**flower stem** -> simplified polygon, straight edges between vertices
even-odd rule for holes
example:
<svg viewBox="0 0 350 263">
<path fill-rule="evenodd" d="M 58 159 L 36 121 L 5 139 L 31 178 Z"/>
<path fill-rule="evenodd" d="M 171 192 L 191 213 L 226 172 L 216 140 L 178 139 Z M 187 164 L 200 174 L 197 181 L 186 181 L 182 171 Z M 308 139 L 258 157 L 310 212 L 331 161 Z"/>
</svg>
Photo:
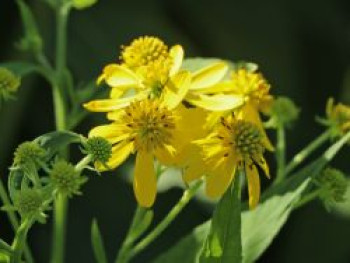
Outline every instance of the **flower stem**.
<svg viewBox="0 0 350 263">
<path fill-rule="evenodd" d="M 24 220 L 18 228 L 16 232 L 16 235 L 11 247 L 12 247 L 13 251 L 13 255 L 11 257 L 10 263 L 21 263 L 22 261 L 21 259 L 23 250 L 26 240 L 27 234 L 29 229 L 32 224 L 32 220 L 31 220 L 27 218 L 27 219 Z"/>
<path fill-rule="evenodd" d="M 198 181 L 186 190 L 184 192 L 181 198 L 168 214 L 158 225 L 154 230 L 150 233 L 133 248 L 131 252 L 130 258 L 134 257 L 136 255 L 142 251 L 156 239 L 174 220 L 177 216 L 186 206 L 195 194 L 200 187 L 202 185 L 203 181 Z"/>
<path fill-rule="evenodd" d="M 75 170 L 79 172 L 81 172 L 92 160 L 92 155 L 88 155 L 86 156 L 75 165 Z"/>
<path fill-rule="evenodd" d="M 276 155 L 277 167 L 276 178 L 274 182 L 275 184 L 281 182 L 284 178 L 286 174 L 285 172 L 286 152 L 285 130 L 282 124 L 279 124 L 277 128 L 277 138 Z"/>
<path fill-rule="evenodd" d="M 301 207 L 305 205 L 311 201 L 315 199 L 321 194 L 322 190 L 323 189 L 318 189 L 310 193 L 305 196 L 294 205 L 293 209 L 296 209 Z"/>
<path fill-rule="evenodd" d="M 302 150 L 297 154 L 296 154 L 292 160 L 287 166 L 285 170 L 286 175 L 290 173 L 299 165 L 312 153 L 320 146 L 329 139 L 331 134 L 330 130 L 327 130 L 319 136 Z"/>
<path fill-rule="evenodd" d="M 66 105 L 64 95 L 65 80 L 67 39 L 67 24 L 69 12 L 71 7 L 65 0 L 60 0 L 60 3 L 57 8 L 56 13 L 56 78 L 55 85 L 53 85 L 53 95 L 54 107 L 56 126 L 56 130 L 66 130 Z M 65 245 L 66 223 L 68 201 L 67 203 L 67 198 L 62 195 L 57 195 L 54 206 L 54 224 L 52 244 L 52 254 L 51 263 L 64 263 Z"/>
<path fill-rule="evenodd" d="M 8 205 L 12 204 L 11 203 L 6 191 L 3 183 L 1 179 L 0 182 L 0 198 L 4 206 Z M 14 211 L 9 210 L 5 212 L 7 213 L 11 225 L 13 229 L 13 230 L 17 231 L 17 230 L 19 226 L 19 222 L 17 217 Z M 24 248 L 24 253 L 26 260 L 28 263 L 32 263 L 33 261 L 33 257 L 29 248 L 26 242 L 25 241 Z"/>
</svg>

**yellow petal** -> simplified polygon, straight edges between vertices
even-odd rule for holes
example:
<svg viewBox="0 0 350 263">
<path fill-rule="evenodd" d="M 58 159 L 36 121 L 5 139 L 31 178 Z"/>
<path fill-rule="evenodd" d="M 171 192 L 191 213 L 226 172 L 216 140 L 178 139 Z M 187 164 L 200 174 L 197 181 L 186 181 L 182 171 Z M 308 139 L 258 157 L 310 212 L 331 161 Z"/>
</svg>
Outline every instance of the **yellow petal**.
<svg viewBox="0 0 350 263">
<path fill-rule="evenodd" d="M 98 126 L 92 129 L 89 133 L 89 137 L 102 137 L 108 140 L 110 140 L 121 135 L 121 125 L 113 124 L 107 124 L 109 125 L 104 125 Z"/>
<path fill-rule="evenodd" d="M 199 94 L 198 96 L 190 95 L 185 99 L 194 105 L 211 111 L 222 111 L 231 110 L 241 106 L 244 102 L 243 97 L 238 95 L 227 95 L 219 94 L 211 96 Z"/>
<path fill-rule="evenodd" d="M 235 93 L 233 90 L 233 85 L 232 81 L 223 81 L 218 83 L 207 87 L 199 90 L 198 89 L 198 93 L 207 94 L 225 93 L 228 92 Z M 194 90 L 194 92 L 197 92 L 197 90 Z"/>
<path fill-rule="evenodd" d="M 108 99 L 96 100 L 88 102 L 83 105 L 87 110 L 94 112 L 109 112 L 118 110 L 128 106 L 131 102 L 141 99 L 145 98 L 147 96 L 143 93 L 139 93 L 136 95 L 132 96 L 123 98 L 115 99 Z"/>
<path fill-rule="evenodd" d="M 137 75 L 132 71 L 124 66 L 123 66 L 116 64 L 110 64 L 105 67 L 103 71 L 104 79 L 107 84 L 112 87 L 127 88 L 140 86 L 141 84 L 141 80 L 139 76 Z"/>
<path fill-rule="evenodd" d="M 183 59 L 184 55 L 184 51 L 181 45 L 176 45 L 171 48 L 169 53 L 173 60 L 173 64 L 169 73 L 171 77 L 179 71 L 182 64 Z"/>
<path fill-rule="evenodd" d="M 215 84 L 222 80 L 223 78 L 226 74 L 228 70 L 228 67 L 226 63 L 222 62 L 218 62 L 199 70 L 193 74 L 192 84 L 190 89 L 192 90 L 196 90 L 205 88 Z"/>
<path fill-rule="evenodd" d="M 254 160 L 261 168 L 264 172 L 267 177 L 270 178 L 270 174 L 268 165 L 264 157 L 262 156 L 258 156 L 260 157 L 254 158 Z"/>
<path fill-rule="evenodd" d="M 206 193 L 209 197 L 214 198 L 218 198 L 222 196 L 226 191 L 230 185 L 234 177 L 235 170 L 236 168 L 234 164 L 229 165 L 223 164 L 218 167 L 207 177 L 206 182 Z"/>
<path fill-rule="evenodd" d="M 245 170 L 247 178 L 248 183 L 249 201 L 249 206 L 251 209 L 255 208 L 259 201 L 260 197 L 260 180 L 257 168 L 252 164 L 246 164 L 245 166 Z"/>
<path fill-rule="evenodd" d="M 121 97 L 125 92 L 126 91 L 118 88 L 112 88 L 110 94 L 110 98 L 115 99 L 117 99 Z"/>
<path fill-rule="evenodd" d="M 110 159 L 108 160 L 107 165 L 109 167 L 105 167 L 103 164 L 97 163 L 96 165 L 96 169 L 100 171 L 104 171 L 109 169 L 107 168 L 113 169 L 117 167 L 123 163 L 128 157 L 132 151 L 133 151 L 134 147 L 133 143 L 127 142 L 122 142 L 112 148 L 112 155 Z"/>
<path fill-rule="evenodd" d="M 203 157 L 201 153 L 201 149 L 198 145 L 192 144 L 191 143 L 192 146 L 185 148 L 187 149 L 183 152 L 185 153 L 185 158 L 181 161 L 186 162 L 186 167 L 184 167 L 183 172 L 183 180 L 187 183 L 189 183 L 200 178 L 205 175 L 208 168 L 205 163 L 203 159 Z"/>
<path fill-rule="evenodd" d="M 133 183 L 135 196 L 140 206 L 145 207 L 151 207 L 155 201 L 156 195 L 157 185 L 156 176 L 154 168 L 153 155 L 149 153 L 145 152 L 137 152 Z"/>
<path fill-rule="evenodd" d="M 189 72 L 183 71 L 174 76 L 167 84 L 164 89 L 163 92 L 162 96 L 163 104 L 167 106 L 169 109 L 173 109 L 179 105 L 185 97 L 190 86 L 191 80 L 191 75 Z"/>
</svg>

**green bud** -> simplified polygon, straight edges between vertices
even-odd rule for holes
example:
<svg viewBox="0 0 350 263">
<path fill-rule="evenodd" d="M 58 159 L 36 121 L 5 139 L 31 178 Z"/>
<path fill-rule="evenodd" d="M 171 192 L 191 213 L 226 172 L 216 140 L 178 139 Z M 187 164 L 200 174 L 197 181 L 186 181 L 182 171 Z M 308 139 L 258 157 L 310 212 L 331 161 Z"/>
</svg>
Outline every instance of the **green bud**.
<svg viewBox="0 0 350 263">
<path fill-rule="evenodd" d="M 112 146 L 105 138 L 101 137 L 92 137 L 87 140 L 85 146 L 84 151 L 86 154 L 90 154 L 92 156 L 94 163 L 95 161 L 99 162 L 103 164 L 107 163 L 110 158 L 112 154 Z"/>
<path fill-rule="evenodd" d="M 13 98 L 15 93 L 16 93 L 21 82 L 20 78 L 15 75 L 14 73 L 9 70 L 5 68 L 0 67 L 0 101 L 3 100 L 7 100 Z"/>
<path fill-rule="evenodd" d="M 80 10 L 83 9 L 88 8 L 97 3 L 98 0 L 72 0 L 73 7 Z"/>
<path fill-rule="evenodd" d="M 81 186 L 88 180 L 85 177 L 81 176 L 79 172 L 75 170 L 75 167 L 71 164 L 63 160 L 57 160 L 53 165 L 50 175 L 51 180 L 52 184 L 58 191 L 60 193 L 69 197 L 72 197 L 73 195 L 77 195 L 81 194 L 80 190 Z"/>
<path fill-rule="evenodd" d="M 22 167 L 27 165 L 36 164 L 43 160 L 44 159 L 46 155 L 46 151 L 40 146 L 37 143 L 33 142 L 25 142 L 20 145 L 17 148 L 14 154 L 14 166 L 20 166 Z"/>
<path fill-rule="evenodd" d="M 28 189 L 24 189 L 20 192 L 19 192 L 14 201 L 14 206 L 17 211 L 18 211 L 22 218 L 27 217 L 32 217 L 41 214 L 43 209 L 44 197 L 42 193 L 37 189 L 26 188 Z"/>
<path fill-rule="evenodd" d="M 270 126 L 275 127 L 279 124 L 281 124 L 286 127 L 290 126 L 293 122 L 297 120 L 300 112 L 300 110 L 295 104 L 292 100 L 286 97 L 277 97 L 279 98 L 275 99 L 268 114 L 272 117 L 271 118 L 268 122 Z"/>
<path fill-rule="evenodd" d="M 320 198 L 328 209 L 335 203 L 344 202 L 345 200 L 345 194 L 347 190 L 347 186 L 348 182 L 344 174 L 340 170 L 332 168 L 326 168 L 316 179 L 316 184 L 321 188 L 320 194 Z"/>
</svg>

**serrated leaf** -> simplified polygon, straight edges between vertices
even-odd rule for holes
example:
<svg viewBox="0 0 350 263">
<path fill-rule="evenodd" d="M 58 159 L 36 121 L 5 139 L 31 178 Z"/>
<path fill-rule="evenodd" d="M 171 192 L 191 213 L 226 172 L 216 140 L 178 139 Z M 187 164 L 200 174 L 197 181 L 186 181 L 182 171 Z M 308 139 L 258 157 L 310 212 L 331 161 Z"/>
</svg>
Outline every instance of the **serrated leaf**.
<svg viewBox="0 0 350 263">
<path fill-rule="evenodd" d="M 199 263 L 223 263 L 227 262 L 234 263 L 240 263 L 242 259 L 241 230 L 241 218 L 240 183 L 239 179 L 237 178 L 231 187 L 228 189 L 219 202 L 216 207 L 211 222 L 209 233 L 204 244 L 203 249 L 199 258 Z"/>
<path fill-rule="evenodd" d="M 99 263 L 107 263 L 107 259 L 104 246 L 102 237 L 96 219 L 93 219 L 91 227 L 91 241 L 95 257 L 96 261 Z"/>
</svg>

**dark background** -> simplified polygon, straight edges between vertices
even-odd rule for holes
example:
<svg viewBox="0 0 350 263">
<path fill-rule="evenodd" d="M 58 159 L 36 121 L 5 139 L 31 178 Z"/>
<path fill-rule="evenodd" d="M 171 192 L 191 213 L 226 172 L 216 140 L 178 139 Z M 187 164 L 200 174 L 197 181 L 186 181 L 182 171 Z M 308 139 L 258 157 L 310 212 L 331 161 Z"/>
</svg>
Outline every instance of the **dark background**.
<svg viewBox="0 0 350 263">
<path fill-rule="evenodd" d="M 290 96 L 302 109 L 302 115 L 292 131 L 288 133 L 288 155 L 290 156 L 323 130 L 314 121 L 314 114 L 323 115 L 325 102 L 330 95 L 350 104 L 350 0 L 232 1 L 185 0 L 171 1 L 151 0 L 127 1 L 101 0 L 92 9 L 72 12 L 69 28 L 68 62 L 76 80 L 88 81 L 95 78 L 105 64 L 117 59 L 120 45 L 128 43 L 132 38 L 145 34 L 161 36 L 168 44 L 182 43 L 188 56 L 213 56 L 236 60 L 255 61 L 273 86 L 272 93 Z M 95 216 L 98 220 L 104 237 L 109 259 L 113 258 L 126 232 L 135 204 L 131 187 L 119 177 L 126 171 L 123 167 L 115 172 L 98 177 L 93 176 L 83 190 L 85 196 L 75 198 L 70 202 L 66 262 L 93 262 L 90 244 L 90 221 Z M 259 262 L 315 262 L 320 263 L 332 262 L 343 263 L 350 262 L 350 220 L 327 213 L 319 202 L 313 203 L 295 212 Z M 6 180 L 7 167 L 11 164 L 12 154 L 18 144 L 54 129 L 51 93 L 48 84 L 37 75 L 24 78 L 18 100 L 7 104 L 0 112 L 0 171 L 2 180 Z M 193 201 L 174 224 L 145 252 L 136 258 L 134 262 L 148 262 L 159 253 L 172 246 L 176 240 L 209 217 L 209 213 Z M 26 56 L 15 49 L 14 44 L 21 36 L 21 24 L 14 0 L 0 0 L 0 63 L 9 60 L 22 58 Z M 54 17 L 52 12 L 38 0 L 28 1 L 38 18 L 41 31 L 46 41 L 46 52 L 52 59 L 54 38 Z M 51 221 L 46 225 L 36 224 L 30 233 L 30 241 L 38 262 L 47 262 L 50 248 Z M 159 196 L 155 207 L 156 221 L 162 218 L 182 193 L 179 189 L 173 189 Z M 11 241 L 12 233 L 4 213 L 0 219 L 0 236 Z M 349 150 L 344 150 L 333 164 L 349 172 Z M 96 123 L 102 123 L 103 119 L 88 118 L 76 130 L 84 134 Z"/>
</svg>

